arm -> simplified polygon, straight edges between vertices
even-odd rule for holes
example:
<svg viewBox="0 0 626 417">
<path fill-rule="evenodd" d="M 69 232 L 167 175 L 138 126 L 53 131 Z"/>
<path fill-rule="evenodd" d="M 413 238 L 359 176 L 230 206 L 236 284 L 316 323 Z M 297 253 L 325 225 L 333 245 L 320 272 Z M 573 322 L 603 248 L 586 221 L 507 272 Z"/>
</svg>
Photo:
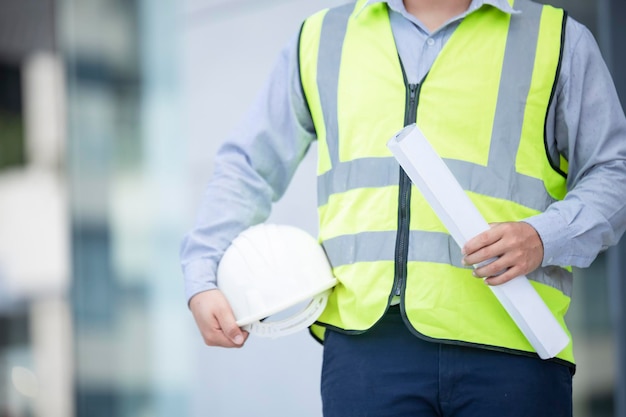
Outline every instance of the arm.
<svg viewBox="0 0 626 417">
<path fill-rule="evenodd" d="M 626 226 L 626 122 L 610 75 L 591 33 L 580 24 L 569 18 L 561 74 L 557 88 L 556 106 L 554 110 L 554 138 L 548 138 L 551 150 L 565 155 L 569 162 L 568 193 L 564 200 L 554 203 L 543 213 L 518 223 L 503 223 L 469 241 L 464 249 L 466 264 L 474 264 L 495 256 L 502 257 L 491 265 L 475 270 L 477 276 L 490 277 L 506 268 L 508 271 L 497 277 L 487 279 L 488 284 L 500 284 L 522 274 L 527 274 L 541 265 L 569 265 L 584 267 L 590 265 L 599 252 L 618 242 Z"/>
<path fill-rule="evenodd" d="M 246 335 L 237 327 L 229 305 L 217 288 L 216 273 L 218 262 L 231 241 L 242 231 L 250 226 L 264 221 L 269 215 L 272 203 L 281 197 L 315 136 L 308 108 L 301 91 L 297 61 L 297 38 L 294 38 L 280 55 L 266 84 L 245 118 L 220 148 L 217 154 L 214 173 L 205 190 L 194 226 L 181 243 L 180 257 L 185 281 L 185 292 L 194 317 L 206 343 L 211 345 L 226 346 L 242 345 Z"/>
</svg>

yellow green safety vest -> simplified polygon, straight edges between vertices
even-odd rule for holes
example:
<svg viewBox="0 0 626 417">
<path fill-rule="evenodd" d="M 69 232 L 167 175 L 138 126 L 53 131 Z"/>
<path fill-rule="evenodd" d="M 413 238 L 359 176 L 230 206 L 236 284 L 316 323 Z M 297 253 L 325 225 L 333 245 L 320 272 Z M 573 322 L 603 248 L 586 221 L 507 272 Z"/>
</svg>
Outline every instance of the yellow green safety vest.
<svg viewBox="0 0 626 417">
<path fill-rule="evenodd" d="M 565 197 L 567 164 L 563 157 L 556 161 L 548 154 L 545 141 L 547 116 L 559 73 L 566 17 L 562 10 L 524 0 L 516 0 L 514 7 L 523 13 L 511 15 L 487 4 L 463 19 L 438 56 L 427 76 L 416 86 L 408 83 L 399 59 L 385 3 L 376 3 L 364 8 L 365 0 L 319 12 L 304 21 L 299 45 L 301 81 L 318 137 L 318 195 L 319 237 L 339 282 L 329 298 L 327 307 L 310 331 L 322 341 L 326 327 L 349 333 L 361 333 L 372 327 L 383 315 L 394 297 L 399 294 L 402 313 L 416 336 L 445 343 L 463 344 L 536 356 L 535 351 L 486 285 L 472 276 L 470 268 L 462 267 L 460 249 L 387 149 L 386 142 L 403 127 L 416 122 L 488 222 L 516 221 L 543 212 L 550 204 Z M 570 302 L 572 279 L 571 268 L 551 266 L 536 269 L 528 278 L 566 331 L 564 318 Z M 574 364 L 571 342 L 556 358 Z"/>
</svg>

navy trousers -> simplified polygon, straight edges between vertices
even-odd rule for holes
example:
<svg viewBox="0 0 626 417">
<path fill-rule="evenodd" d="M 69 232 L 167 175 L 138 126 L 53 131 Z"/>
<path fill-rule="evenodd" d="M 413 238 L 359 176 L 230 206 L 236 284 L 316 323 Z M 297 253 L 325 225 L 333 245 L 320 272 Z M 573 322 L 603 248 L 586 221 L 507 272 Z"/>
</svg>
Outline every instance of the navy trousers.
<svg viewBox="0 0 626 417">
<path fill-rule="evenodd" d="M 435 343 L 423 340 L 410 333 L 404 323 L 397 307 L 393 307 L 373 329 L 362 335 L 347 335 L 328 330 L 325 338 L 321 388 L 324 417 L 572 417 L 572 370 L 566 365 L 536 358 L 476 348 Z"/>
</svg>

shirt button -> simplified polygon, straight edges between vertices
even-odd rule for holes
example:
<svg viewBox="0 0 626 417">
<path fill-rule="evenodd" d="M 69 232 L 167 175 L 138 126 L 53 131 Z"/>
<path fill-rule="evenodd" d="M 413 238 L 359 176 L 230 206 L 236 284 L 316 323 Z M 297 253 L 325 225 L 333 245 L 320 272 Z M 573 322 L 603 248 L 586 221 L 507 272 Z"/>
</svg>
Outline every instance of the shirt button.
<svg viewBox="0 0 626 417">
<path fill-rule="evenodd" d="M 434 39 L 430 38 L 428 38 L 427 41 L 427 45 L 429 46 L 433 46 L 435 43 Z"/>
</svg>

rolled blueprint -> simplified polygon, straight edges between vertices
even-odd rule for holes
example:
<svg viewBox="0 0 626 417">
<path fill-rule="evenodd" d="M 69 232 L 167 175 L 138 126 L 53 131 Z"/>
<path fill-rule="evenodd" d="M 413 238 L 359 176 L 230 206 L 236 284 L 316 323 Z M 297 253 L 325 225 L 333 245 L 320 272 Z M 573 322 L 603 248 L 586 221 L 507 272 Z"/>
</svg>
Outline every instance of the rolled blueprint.
<svg viewBox="0 0 626 417">
<path fill-rule="evenodd" d="M 414 184 L 418 188 L 458 245 L 462 247 L 470 239 L 489 228 L 488 224 L 469 198 L 445 163 L 435 151 L 418 127 L 414 124 L 405 128 L 389 140 L 387 146 Z M 569 338 L 537 292 L 525 276 L 519 276 L 503 284 L 489 287 L 540 357 L 545 360 L 554 357 L 569 344 Z"/>
</svg>

